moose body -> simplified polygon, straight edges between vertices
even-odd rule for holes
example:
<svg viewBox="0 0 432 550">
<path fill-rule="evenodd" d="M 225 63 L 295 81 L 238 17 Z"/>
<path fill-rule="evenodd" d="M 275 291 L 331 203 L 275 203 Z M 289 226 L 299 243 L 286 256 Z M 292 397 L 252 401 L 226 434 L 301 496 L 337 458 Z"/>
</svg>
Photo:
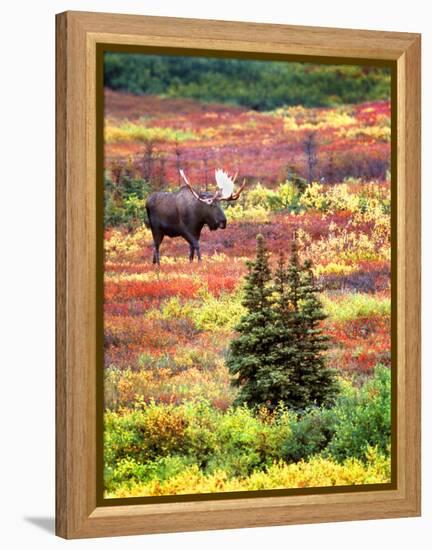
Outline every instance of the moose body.
<svg viewBox="0 0 432 550">
<path fill-rule="evenodd" d="M 225 229 L 227 220 L 223 211 L 219 204 L 207 204 L 196 200 L 187 186 L 183 186 L 179 191 L 174 193 L 164 192 L 156 192 L 149 196 L 146 207 L 150 228 L 152 232 L 154 247 L 153 263 L 160 263 L 159 247 L 164 237 L 183 237 L 189 244 L 190 248 L 189 259 L 193 260 L 195 250 L 199 261 L 201 258 L 199 241 L 202 230 L 205 224 L 212 230 Z M 209 198 L 209 194 L 200 193 L 200 197 Z"/>
<path fill-rule="evenodd" d="M 183 172 L 179 171 L 187 184 L 175 192 L 155 192 L 148 197 L 146 204 L 146 209 L 154 244 L 153 263 L 160 265 L 160 257 L 159 248 L 165 236 L 173 238 L 178 237 L 184 238 L 189 244 L 190 249 L 189 258 L 192 262 L 196 250 L 198 260 L 201 260 L 199 241 L 203 227 L 207 225 L 210 230 L 225 229 L 227 222 L 225 215 L 220 205 L 220 200 L 236 200 L 240 194 L 244 184 L 236 194 L 232 193 L 234 180 L 230 179 L 224 172 L 220 171 L 219 178 L 219 189 L 214 195 L 206 192 L 198 193 L 192 188 Z M 229 186 L 222 188 L 222 184 Z"/>
</svg>

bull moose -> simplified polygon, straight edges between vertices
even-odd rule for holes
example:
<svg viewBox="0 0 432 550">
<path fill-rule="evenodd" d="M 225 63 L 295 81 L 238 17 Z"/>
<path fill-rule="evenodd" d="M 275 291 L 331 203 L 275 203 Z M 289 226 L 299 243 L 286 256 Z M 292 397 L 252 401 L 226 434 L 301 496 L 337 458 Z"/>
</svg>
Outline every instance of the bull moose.
<svg viewBox="0 0 432 550">
<path fill-rule="evenodd" d="M 150 228 L 152 233 L 154 245 L 153 264 L 160 264 L 159 247 L 165 235 L 172 238 L 183 237 L 190 245 L 189 261 L 193 261 L 195 250 L 199 262 L 201 258 L 199 242 L 202 229 L 206 224 L 211 231 L 219 229 L 225 229 L 227 221 L 220 204 L 221 201 L 234 201 L 238 199 L 245 186 L 245 179 L 238 190 L 234 193 L 234 185 L 236 177 L 232 178 L 224 170 L 218 169 L 215 174 L 217 188 L 214 194 L 207 192 L 197 192 L 190 184 L 183 170 L 179 172 L 185 183 L 178 192 L 154 192 L 147 198 L 146 209 Z"/>
</svg>

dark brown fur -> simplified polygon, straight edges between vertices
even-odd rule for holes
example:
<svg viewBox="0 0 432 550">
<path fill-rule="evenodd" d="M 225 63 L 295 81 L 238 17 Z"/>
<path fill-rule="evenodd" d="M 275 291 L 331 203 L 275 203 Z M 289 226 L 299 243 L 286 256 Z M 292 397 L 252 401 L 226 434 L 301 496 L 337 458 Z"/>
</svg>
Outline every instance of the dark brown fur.
<svg viewBox="0 0 432 550">
<path fill-rule="evenodd" d="M 182 236 L 189 244 L 190 248 L 189 259 L 193 260 L 195 250 L 199 261 L 201 258 L 199 242 L 202 229 L 206 224 L 212 230 L 225 229 L 227 220 L 218 200 L 210 205 L 204 203 L 195 198 L 188 187 L 184 186 L 177 192 L 157 192 L 150 195 L 147 200 L 146 207 L 150 227 L 153 236 L 154 246 L 153 263 L 160 264 L 159 246 L 165 236 L 173 238 Z M 200 193 L 200 197 L 205 198 L 213 197 L 208 193 Z"/>
</svg>

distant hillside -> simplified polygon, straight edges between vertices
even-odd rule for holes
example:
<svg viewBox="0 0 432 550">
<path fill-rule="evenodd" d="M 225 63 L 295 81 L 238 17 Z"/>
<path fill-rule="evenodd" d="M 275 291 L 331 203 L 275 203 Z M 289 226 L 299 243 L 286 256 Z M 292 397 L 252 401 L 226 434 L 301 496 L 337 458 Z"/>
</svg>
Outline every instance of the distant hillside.
<svg viewBox="0 0 432 550">
<path fill-rule="evenodd" d="M 120 90 L 137 94 L 161 95 L 173 98 L 192 98 L 207 102 L 220 102 L 245 107 L 259 111 L 269 110 L 285 105 L 302 105 L 306 107 L 323 107 L 351 103 L 356 103 L 390 98 L 390 70 L 386 68 L 346 65 L 342 66 L 248 60 L 114 53 L 106 53 L 105 58 L 105 86 L 113 90 Z"/>
<path fill-rule="evenodd" d="M 137 95 L 129 92 L 121 91 L 114 91 L 106 87 L 104 91 L 105 113 L 106 117 L 134 120 L 138 120 L 142 117 L 148 118 L 172 116 L 177 114 L 183 116 L 198 115 L 210 112 L 214 113 L 237 114 L 247 111 L 247 107 L 229 105 L 221 103 L 203 103 L 191 98 L 167 98 L 160 95 Z"/>
</svg>

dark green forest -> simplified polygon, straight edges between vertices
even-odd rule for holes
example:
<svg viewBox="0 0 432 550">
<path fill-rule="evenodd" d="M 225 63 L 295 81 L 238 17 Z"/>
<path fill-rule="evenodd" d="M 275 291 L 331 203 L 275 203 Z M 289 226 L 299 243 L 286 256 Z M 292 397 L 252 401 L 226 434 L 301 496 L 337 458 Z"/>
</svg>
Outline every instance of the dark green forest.
<svg viewBox="0 0 432 550">
<path fill-rule="evenodd" d="M 329 107 L 341 104 L 388 99 L 390 92 L 390 69 L 381 67 L 346 65 L 332 65 L 253 60 L 115 53 L 106 53 L 104 67 L 104 83 L 106 87 L 138 94 L 155 94 L 173 98 L 177 97 L 198 99 L 205 102 L 221 102 L 242 106 L 259 111 L 269 110 L 285 105 L 302 105 L 306 107 Z"/>
</svg>

